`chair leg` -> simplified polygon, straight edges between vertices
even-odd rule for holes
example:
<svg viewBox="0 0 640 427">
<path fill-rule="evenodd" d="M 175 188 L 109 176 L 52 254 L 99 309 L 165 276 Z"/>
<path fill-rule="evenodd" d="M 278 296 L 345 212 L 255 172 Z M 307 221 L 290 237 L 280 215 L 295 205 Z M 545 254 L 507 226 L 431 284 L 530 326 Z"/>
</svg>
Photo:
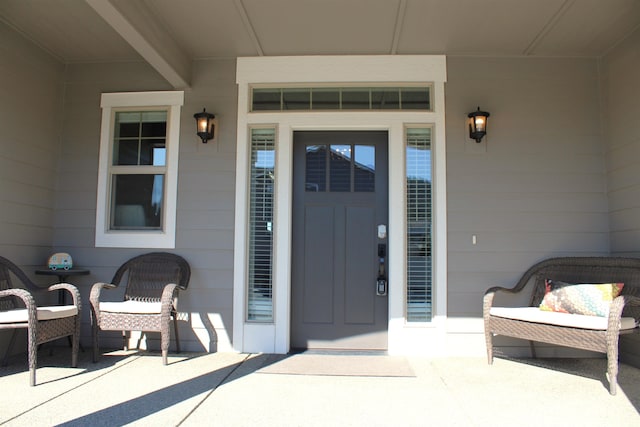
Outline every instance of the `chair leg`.
<svg viewBox="0 0 640 427">
<path fill-rule="evenodd" d="M 99 355 L 98 334 L 98 330 L 99 328 L 95 322 L 92 326 L 92 335 L 93 357 L 93 363 L 97 363 Z"/>
<path fill-rule="evenodd" d="M 71 339 L 72 351 L 72 357 L 71 366 L 75 368 L 76 367 L 77 367 L 78 358 L 79 342 L 80 331 L 79 330 L 79 325 L 77 325 L 73 335 L 68 337 Z"/>
<path fill-rule="evenodd" d="M 530 349 L 531 353 L 531 357 L 536 360 L 537 356 L 535 348 L 534 341 L 529 341 Z"/>
<path fill-rule="evenodd" d="M 28 360 L 30 379 L 30 386 L 35 386 L 36 384 L 37 351 L 38 349 L 36 338 L 37 338 L 35 328 L 28 328 Z"/>
<path fill-rule="evenodd" d="M 180 353 L 180 345 L 178 331 L 178 325 L 177 316 L 174 315 L 173 319 L 174 329 L 174 333 L 176 345 L 176 352 L 179 353 Z"/>
<path fill-rule="evenodd" d="M 161 339 L 161 343 L 162 361 L 163 365 L 167 365 L 168 363 L 168 342 L 164 342 L 167 341 L 164 336 Z"/>
<path fill-rule="evenodd" d="M 492 341 L 493 335 L 485 326 L 485 337 L 487 356 L 488 360 L 488 364 L 493 364 L 493 345 Z"/>
<path fill-rule="evenodd" d="M 618 345 L 619 337 L 616 333 L 614 337 L 607 337 L 607 368 L 609 384 L 609 390 L 611 395 L 616 395 L 617 391 L 617 378 L 619 366 L 618 357 Z"/>
<path fill-rule="evenodd" d="M 162 353 L 163 365 L 168 365 L 168 352 L 170 340 L 170 326 L 169 322 L 164 322 L 161 326 L 161 349 Z"/>
<path fill-rule="evenodd" d="M 608 361 L 609 380 L 610 386 L 610 390 L 609 390 L 611 395 L 616 395 L 617 391 L 617 382 L 618 366 L 617 361 L 612 363 Z"/>
</svg>

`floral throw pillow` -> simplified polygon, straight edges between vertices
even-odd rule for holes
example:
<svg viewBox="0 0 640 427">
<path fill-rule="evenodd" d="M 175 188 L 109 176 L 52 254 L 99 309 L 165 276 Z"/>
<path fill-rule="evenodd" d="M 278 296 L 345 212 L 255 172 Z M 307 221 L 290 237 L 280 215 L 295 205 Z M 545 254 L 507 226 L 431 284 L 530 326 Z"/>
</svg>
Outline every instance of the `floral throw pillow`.
<svg viewBox="0 0 640 427">
<path fill-rule="evenodd" d="M 606 317 L 609 313 L 610 302 L 619 295 L 623 288 L 624 283 L 582 284 L 574 284 L 547 279 L 545 282 L 545 295 L 539 307 L 542 311 L 549 311 Z"/>
</svg>

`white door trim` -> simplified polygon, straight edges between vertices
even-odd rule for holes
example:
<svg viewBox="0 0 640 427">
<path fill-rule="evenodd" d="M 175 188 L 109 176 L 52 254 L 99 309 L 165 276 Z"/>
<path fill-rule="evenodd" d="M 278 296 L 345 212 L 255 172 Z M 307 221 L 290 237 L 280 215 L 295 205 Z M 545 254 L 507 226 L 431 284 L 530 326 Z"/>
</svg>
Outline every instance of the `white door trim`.
<svg viewBox="0 0 640 427">
<path fill-rule="evenodd" d="M 443 348 L 442 343 L 433 341 L 443 339 L 447 305 L 446 292 L 446 168 L 445 145 L 444 84 L 446 78 L 446 58 L 442 56 L 321 56 L 317 57 L 277 57 L 237 58 L 238 108 L 236 176 L 236 211 L 235 220 L 233 348 L 242 352 L 286 353 L 289 349 L 290 310 L 293 132 L 297 130 L 386 130 L 389 134 L 389 207 L 404 206 L 404 191 L 393 191 L 405 187 L 404 149 L 393 149 L 404 146 L 404 133 L 406 125 L 427 125 L 433 127 L 434 217 L 434 319 L 426 324 L 406 324 L 404 311 L 405 255 L 405 209 L 389 209 L 389 352 L 399 354 L 422 352 L 427 348 Z M 274 322 L 269 324 L 246 322 L 248 183 L 250 126 L 273 125 L 277 133 L 274 226 L 274 260 L 273 268 Z M 433 83 L 434 112 L 415 111 L 317 112 L 250 112 L 250 89 L 253 84 L 329 83 Z"/>
</svg>

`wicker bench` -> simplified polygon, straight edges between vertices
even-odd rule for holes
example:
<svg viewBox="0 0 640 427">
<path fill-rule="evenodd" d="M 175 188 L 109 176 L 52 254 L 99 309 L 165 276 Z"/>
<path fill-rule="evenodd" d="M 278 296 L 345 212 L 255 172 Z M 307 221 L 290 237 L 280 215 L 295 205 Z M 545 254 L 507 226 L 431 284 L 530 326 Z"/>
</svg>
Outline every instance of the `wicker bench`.
<svg viewBox="0 0 640 427">
<path fill-rule="evenodd" d="M 603 353 L 607 354 L 610 394 L 616 395 L 618 366 L 618 344 L 620 335 L 637 332 L 636 326 L 640 318 L 640 259 L 612 257 L 563 257 L 548 259 L 538 263 L 528 269 L 513 288 L 493 287 L 486 291 L 483 300 L 483 313 L 488 361 L 492 365 L 494 349 L 493 336 L 498 335 L 530 340 L 532 358 L 536 356 L 533 342 L 541 342 Z M 625 284 L 620 295 L 611 302 L 608 318 L 600 317 L 603 324 L 599 326 L 580 324 L 582 318 L 592 318 L 597 317 L 562 313 L 547 313 L 537 309 L 545 295 L 545 283 L 548 279 L 572 283 L 600 283 L 621 282 Z M 502 292 L 529 298 L 528 307 L 504 308 L 494 306 L 494 296 Z M 545 318 L 521 316 L 526 310 L 531 314 L 536 311 L 543 316 L 552 315 L 569 316 L 569 322 L 560 322 L 553 318 Z"/>
</svg>

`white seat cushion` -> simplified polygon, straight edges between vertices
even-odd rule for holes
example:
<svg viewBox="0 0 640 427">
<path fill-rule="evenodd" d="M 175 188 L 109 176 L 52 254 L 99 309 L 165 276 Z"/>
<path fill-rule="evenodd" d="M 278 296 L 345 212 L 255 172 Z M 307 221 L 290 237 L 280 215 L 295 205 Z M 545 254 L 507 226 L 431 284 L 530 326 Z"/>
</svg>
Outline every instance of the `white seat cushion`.
<svg viewBox="0 0 640 427">
<path fill-rule="evenodd" d="M 498 317 L 520 320 L 531 322 L 586 329 L 602 330 L 606 330 L 608 325 L 608 318 L 606 317 L 544 311 L 536 307 L 492 307 L 490 311 L 491 315 Z M 637 326 L 634 318 L 630 317 L 623 317 L 621 320 L 621 329 L 631 329 Z"/>
<path fill-rule="evenodd" d="M 99 307 L 100 311 L 116 313 L 143 314 L 157 314 L 161 313 L 161 302 L 143 302 L 128 300 L 129 301 L 117 302 L 100 302 Z"/>
<path fill-rule="evenodd" d="M 78 314 L 77 306 L 73 305 L 67 305 L 63 306 L 51 306 L 37 307 L 37 320 L 49 320 L 73 316 Z M 13 323 L 28 322 L 28 312 L 26 308 L 22 309 L 15 309 L 4 311 L 0 311 L 0 323 Z"/>
</svg>

